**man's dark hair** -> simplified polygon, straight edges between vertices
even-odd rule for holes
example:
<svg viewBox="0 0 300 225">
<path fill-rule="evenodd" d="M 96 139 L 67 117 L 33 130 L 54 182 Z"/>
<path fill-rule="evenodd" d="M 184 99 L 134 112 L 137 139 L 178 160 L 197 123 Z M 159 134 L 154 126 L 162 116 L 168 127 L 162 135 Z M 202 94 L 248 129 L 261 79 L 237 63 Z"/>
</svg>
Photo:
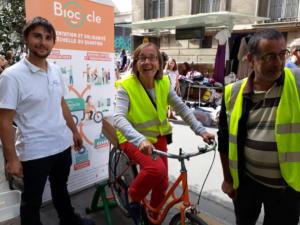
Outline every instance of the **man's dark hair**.
<svg viewBox="0 0 300 225">
<path fill-rule="evenodd" d="M 260 53 L 260 49 L 258 48 L 260 41 L 264 39 L 269 40 L 275 40 L 284 39 L 284 36 L 280 32 L 273 29 L 267 29 L 262 31 L 261 31 L 254 34 L 250 39 L 248 43 L 248 52 L 253 55 L 259 55 Z"/>
<path fill-rule="evenodd" d="M 38 26 L 41 26 L 44 27 L 52 36 L 55 44 L 56 38 L 56 33 L 54 28 L 52 24 L 46 19 L 42 17 L 36 17 L 34 18 L 33 18 L 27 22 L 23 29 L 23 38 L 27 38 L 30 32 Z"/>
</svg>

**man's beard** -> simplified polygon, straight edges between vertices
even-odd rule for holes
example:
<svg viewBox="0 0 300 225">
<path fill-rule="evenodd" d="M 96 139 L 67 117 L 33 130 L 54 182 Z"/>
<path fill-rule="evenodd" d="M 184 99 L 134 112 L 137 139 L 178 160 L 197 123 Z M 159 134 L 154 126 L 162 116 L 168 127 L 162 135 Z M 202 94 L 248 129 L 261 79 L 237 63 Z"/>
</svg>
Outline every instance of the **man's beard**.
<svg viewBox="0 0 300 225">
<path fill-rule="evenodd" d="M 33 51 L 32 50 L 32 54 L 37 57 L 43 59 L 45 59 L 49 56 L 50 52 L 50 51 L 45 54 L 42 54 L 44 55 L 37 53 L 39 52 Z"/>
</svg>

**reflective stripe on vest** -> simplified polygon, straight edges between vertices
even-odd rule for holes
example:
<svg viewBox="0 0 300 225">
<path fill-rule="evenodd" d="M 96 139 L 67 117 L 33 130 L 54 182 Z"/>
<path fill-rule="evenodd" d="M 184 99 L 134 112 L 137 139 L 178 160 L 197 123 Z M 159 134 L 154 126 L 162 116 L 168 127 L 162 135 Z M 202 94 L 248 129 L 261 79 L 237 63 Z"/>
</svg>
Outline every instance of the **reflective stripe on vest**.
<svg viewBox="0 0 300 225">
<path fill-rule="evenodd" d="M 140 123 L 134 124 L 134 128 L 138 129 L 141 128 L 146 128 L 156 125 L 166 125 L 168 121 L 167 120 L 167 119 L 161 122 L 160 122 L 158 118 L 156 118 L 154 119 L 149 121 L 143 122 L 145 123 Z"/>
<path fill-rule="evenodd" d="M 167 130 L 163 133 L 162 134 L 158 132 L 147 131 L 139 130 L 138 131 L 145 136 L 146 136 L 150 137 L 155 138 L 160 135 L 162 136 L 165 135 L 170 134 L 172 131 L 171 126 L 170 129 Z"/>
<path fill-rule="evenodd" d="M 300 152 L 289 152 L 285 153 L 281 153 L 279 159 L 280 163 L 289 162 L 299 162 L 300 160 Z"/>
<path fill-rule="evenodd" d="M 284 84 L 279 104 L 276 111 L 275 128 L 275 133 L 281 174 L 287 184 L 297 191 L 300 191 L 300 114 L 300 102 L 299 98 L 300 82 L 300 76 L 295 76 L 289 69 L 285 69 Z M 243 91 L 247 80 L 247 78 L 241 82 L 241 85 L 232 85 L 225 88 L 225 103 L 227 111 L 227 119 L 229 126 L 229 162 L 230 170 L 233 180 L 233 185 L 235 189 L 239 187 L 239 182 L 237 170 L 238 165 L 237 154 L 237 135 L 238 123 L 241 116 Z M 235 97 L 233 93 L 239 93 Z M 233 102 L 234 107 L 230 107 Z M 230 95 L 226 93 L 227 92 L 231 93 Z"/>
<path fill-rule="evenodd" d="M 234 169 L 237 170 L 238 168 L 238 164 L 236 160 L 229 160 L 229 166 L 232 168 L 230 169 Z"/>
<path fill-rule="evenodd" d="M 116 82 L 116 86 L 121 84 L 127 93 L 129 98 L 130 103 L 129 110 L 126 115 L 127 118 L 135 129 L 143 135 L 149 140 L 154 143 L 157 141 L 157 136 L 161 136 L 166 135 L 171 133 L 172 131 L 171 127 L 167 119 L 167 114 L 168 104 L 167 100 L 169 92 L 170 84 L 169 80 L 167 76 L 163 76 L 162 80 L 155 80 L 155 89 L 156 99 L 160 99 L 156 103 L 156 108 L 154 107 L 145 90 L 136 76 L 133 74 L 121 80 Z M 120 144 L 128 140 L 122 135 L 120 131 L 117 131 L 117 134 Z"/>
<path fill-rule="evenodd" d="M 229 134 L 229 142 L 231 142 L 235 144 L 237 144 L 237 137 L 238 136 Z"/>
</svg>

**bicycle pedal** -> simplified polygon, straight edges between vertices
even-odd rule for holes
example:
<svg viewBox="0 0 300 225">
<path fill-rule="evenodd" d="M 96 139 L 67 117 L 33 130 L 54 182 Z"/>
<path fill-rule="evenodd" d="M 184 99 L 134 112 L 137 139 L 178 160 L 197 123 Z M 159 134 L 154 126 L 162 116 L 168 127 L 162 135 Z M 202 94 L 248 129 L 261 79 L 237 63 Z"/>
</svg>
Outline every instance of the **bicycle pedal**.
<svg viewBox="0 0 300 225">
<path fill-rule="evenodd" d="M 136 225 L 148 225 L 148 223 L 146 213 L 144 208 L 142 204 L 138 202 L 132 202 L 127 205 L 127 208 L 126 206 L 129 215 L 134 221 Z"/>
</svg>

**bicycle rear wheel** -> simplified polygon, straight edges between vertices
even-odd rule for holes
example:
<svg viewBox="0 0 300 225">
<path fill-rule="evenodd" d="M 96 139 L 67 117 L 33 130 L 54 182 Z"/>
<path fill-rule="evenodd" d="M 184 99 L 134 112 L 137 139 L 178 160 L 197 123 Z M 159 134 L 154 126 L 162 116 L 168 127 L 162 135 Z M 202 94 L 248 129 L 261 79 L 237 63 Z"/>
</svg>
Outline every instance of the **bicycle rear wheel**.
<svg viewBox="0 0 300 225">
<path fill-rule="evenodd" d="M 132 165 L 132 160 L 129 159 L 125 153 L 124 153 L 120 150 L 116 148 L 114 148 L 110 151 L 109 160 L 109 180 L 110 178 L 112 192 L 117 204 L 123 213 L 127 216 L 129 216 L 128 213 L 126 206 L 128 205 L 128 189 L 130 185 L 138 173 L 136 165 Z"/>
<path fill-rule="evenodd" d="M 195 214 L 187 213 L 186 214 L 186 220 L 185 224 L 188 225 L 208 225 L 208 224 L 196 215 Z M 181 213 L 177 213 L 171 220 L 169 224 L 170 225 L 179 225 L 183 224 L 181 222 Z"/>
</svg>

